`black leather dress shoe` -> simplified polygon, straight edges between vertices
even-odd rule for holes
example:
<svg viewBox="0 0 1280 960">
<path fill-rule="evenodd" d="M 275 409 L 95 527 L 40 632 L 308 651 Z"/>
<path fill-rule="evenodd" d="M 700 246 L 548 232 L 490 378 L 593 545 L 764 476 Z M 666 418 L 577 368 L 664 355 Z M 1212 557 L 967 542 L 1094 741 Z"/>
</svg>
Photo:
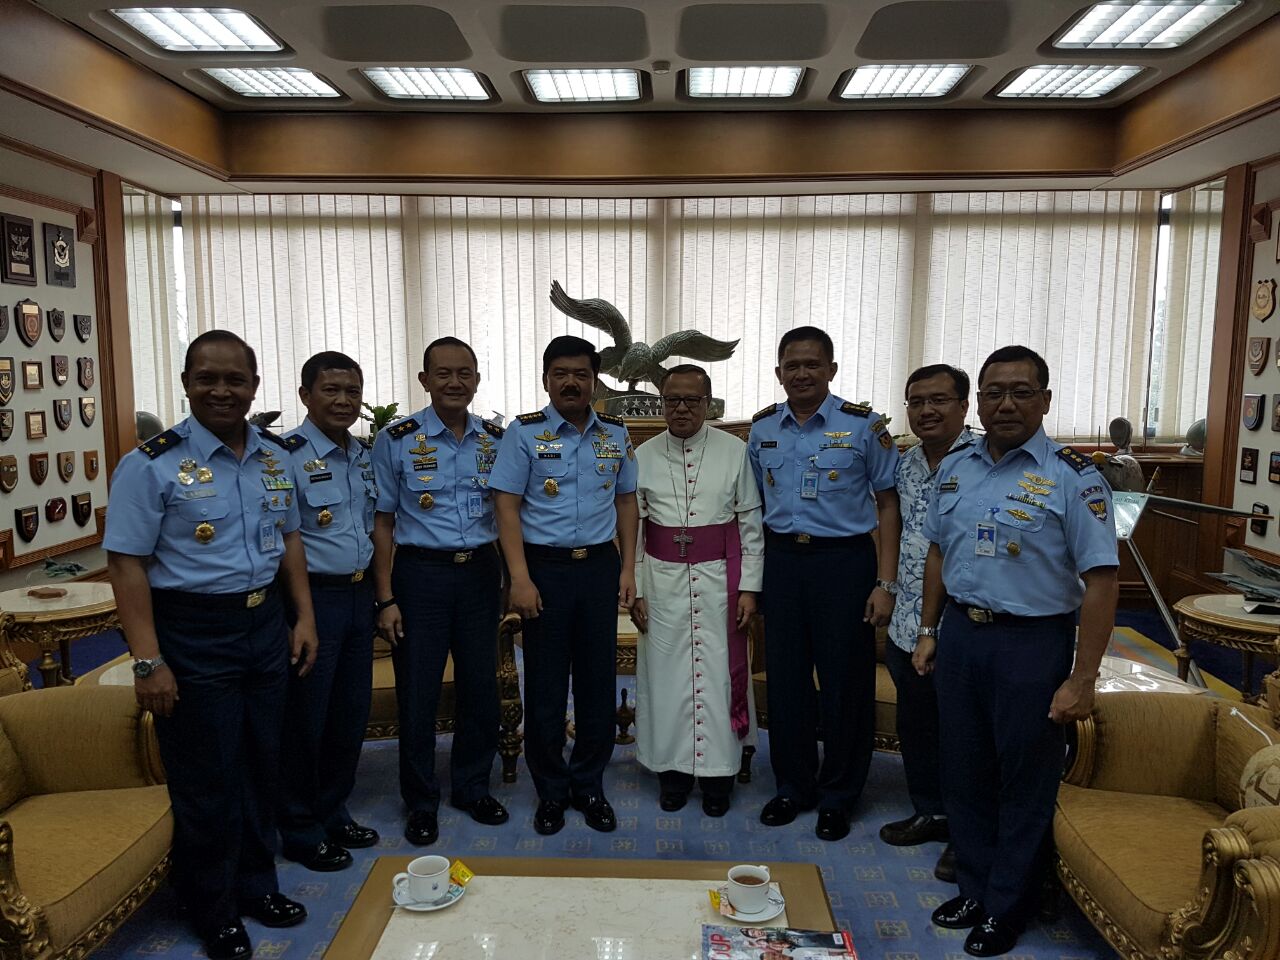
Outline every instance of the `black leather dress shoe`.
<svg viewBox="0 0 1280 960">
<path fill-rule="evenodd" d="M 434 843 L 438 838 L 438 819 L 435 811 L 415 811 L 409 815 L 404 834 L 405 838 L 412 844 L 419 846 L 425 846 Z"/>
<path fill-rule="evenodd" d="M 937 879 L 946 883 L 956 883 L 956 853 L 953 845 L 948 843 L 935 866 L 934 874 Z"/>
<path fill-rule="evenodd" d="M 204 941 L 205 952 L 210 960 L 237 960 L 250 958 L 252 954 L 252 946 L 246 930 L 242 923 L 238 920 L 233 924 L 220 928 Z"/>
<path fill-rule="evenodd" d="M 945 902 L 933 911 L 931 919 L 935 925 L 949 929 L 966 929 L 975 926 L 984 919 L 985 913 L 981 904 L 977 900 L 962 896 L 957 896 Z"/>
<path fill-rule="evenodd" d="M 994 917 L 986 917 L 981 923 L 973 928 L 966 939 L 964 945 L 964 951 L 972 956 L 983 957 L 991 957 L 1008 953 L 1015 947 L 1021 931 L 1017 926 Z"/>
<path fill-rule="evenodd" d="M 274 928 L 290 927 L 300 923 L 307 918 L 307 910 L 302 904 L 290 899 L 277 891 L 253 900 L 245 900 L 240 902 L 240 913 L 253 919 L 267 927 Z"/>
<path fill-rule="evenodd" d="M 704 795 L 702 799 L 702 810 L 705 815 L 711 817 L 722 817 L 727 813 L 730 808 L 731 802 L 729 797 L 711 797 Z"/>
<path fill-rule="evenodd" d="M 902 820 L 889 823 L 882 826 L 879 832 L 880 837 L 885 843 L 896 846 L 914 846 L 928 842 L 949 840 L 949 826 L 945 818 L 915 814 Z"/>
<path fill-rule="evenodd" d="M 372 847 L 380 840 L 377 830 L 351 822 L 334 831 L 330 831 L 329 838 L 332 843 L 347 849 L 360 849 Z"/>
<path fill-rule="evenodd" d="M 764 825 L 773 827 L 787 825 L 794 821 L 799 812 L 799 805 L 789 797 L 777 796 L 764 805 L 759 818 Z"/>
<path fill-rule="evenodd" d="M 565 826 L 564 811 L 566 805 L 560 801 L 548 800 L 541 800 L 534 816 L 533 825 L 536 832 L 542 835 L 552 835 L 557 833 Z"/>
<path fill-rule="evenodd" d="M 660 792 L 659 804 L 661 809 L 666 812 L 674 812 L 680 810 L 686 805 L 689 795 L 687 792 L 673 792 Z"/>
<path fill-rule="evenodd" d="M 831 809 L 824 809 L 819 811 L 815 832 L 816 836 L 825 841 L 839 841 L 848 835 L 850 828 L 848 815 L 841 810 Z"/>
<path fill-rule="evenodd" d="M 573 803 L 574 808 L 582 812 L 586 825 L 592 829 L 601 832 L 613 832 L 617 827 L 617 820 L 613 809 L 607 800 L 600 794 L 574 798 Z"/>
<path fill-rule="evenodd" d="M 309 870 L 317 872 L 331 872 L 341 870 L 351 865 L 354 859 L 346 849 L 325 839 L 309 850 L 287 849 L 283 851 L 285 858 L 299 863 Z"/>
<path fill-rule="evenodd" d="M 495 798 L 490 795 L 486 795 L 470 804 L 458 808 L 465 810 L 475 822 L 485 825 L 496 826 L 509 821 L 509 814 L 505 807 Z"/>
</svg>

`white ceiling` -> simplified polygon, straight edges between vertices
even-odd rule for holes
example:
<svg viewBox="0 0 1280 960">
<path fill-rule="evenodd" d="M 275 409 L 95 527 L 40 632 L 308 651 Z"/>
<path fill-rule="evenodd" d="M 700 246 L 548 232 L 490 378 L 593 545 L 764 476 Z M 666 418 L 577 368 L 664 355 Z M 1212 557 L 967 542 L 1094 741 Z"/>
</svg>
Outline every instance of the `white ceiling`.
<svg viewBox="0 0 1280 960">
<path fill-rule="evenodd" d="M 155 48 L 107 12 L 108 0 L 42 0 L 39 5 L 224 110 L 298 110 L 299 100 L 276 102 L 239 98 L 198 72 L 204 66 L 289 65 L 313 69 L 345 94 L 340 100 L 305 100 L 304 109 L 322 111 L 466 111 L 471 112 L 618 111 L 619 104 L 542 106 L 531 101 L 519 71 L 546 66 L 630 66 L 645 72 L 646 99 L 622 110 L 883 110 L 887 104 L 838 101 L 832 96 L 843 74 L 860 64 L 888 62 L 957 62 L 977 65 L 946 100 L 892 101 L 892 109 L 993 107 L 1005 109 L 1044 108 L 1045 101 L 994 100 L 991 92 L 1019 68 L 1039 63 L 1134 63 L 1149 69 L 1108 97 L 1086 102 L 1054 102 L 1057 109 L 1088 109 L 1115 105 L 1170 77 L 1277 12 L 1276 0 L 1248 0 L 1183 48 L 1163 51 L 1064 51 L 1051 48 L 1050 40 L 1090 4 L 1087 0 L 833 0 L 769 0 L 692 4 L 678 0 L 563 0 L 560 4 L 479 0 L 433 0 L 431 5 L 365 0 L 297 3 L 285 6 L 266 0 L 218 0 L 254 15 L 288 47 L 284 53 L 222 55 L 169 53 Z M 379 65 L 444 65 L 469 67 L 485 76 L 500 100 L 489 105 L 391 101 L 374 92 L 357 68 Z M 748 65 L 768 63 L 806 66 L 801 93 L 791 101 L 689 101 L 683 94 L 683 70 L 700 64 Z M 659 76 L 653 69 L 655 61 L 669 61 L 670 72 Z M 150 0 L 114 0 L 143 6 Z"/>
</svg>

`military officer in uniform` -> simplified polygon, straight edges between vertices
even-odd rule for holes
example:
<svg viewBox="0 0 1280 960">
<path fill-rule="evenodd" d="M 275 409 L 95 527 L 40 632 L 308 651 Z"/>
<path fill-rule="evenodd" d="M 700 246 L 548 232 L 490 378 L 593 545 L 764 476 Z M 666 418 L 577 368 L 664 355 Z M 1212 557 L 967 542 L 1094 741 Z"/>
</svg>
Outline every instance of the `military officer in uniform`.
<svg viewBox="0 0 1280 960">
<path fill-rule="evenodd" d="M 564 809 L 571 804 L 582 812 L 587 826 L 606 833 L 617 828 L 616 816 L 603 791 L 603 772 L 613 752 L 618 604 L 630 608 L 635 598 L 635 547 L 638 528 L 637 473 L 631 442 L 622 419 L 596 413 L 591 406 L 601 361 L 591 342 L 565 335 L 552 340 L 543 353 L 543 384 L 552 402 L 540 411 L 520 415 L 506 432 L 492 477 L 499 533 L 511 581 L 510 606 L 524 618 L 525 730 L 526 759 L 541 801 L 533 819 L 537 833 L 556 834 L 564 825 Z M 568 762 L 563 757 L 569 674 L 573 676 L 575 740 Z"/>
<path fill-rule="evenodd" d="M 121 624 L 134 656 L 135 688 L 140 705 L 153 712 L 174 815 L 173 880 L 210 959 L 248 958 L 253 950 L 241 918 L 248 916 L 269 927 L 291 926 L 305 919 L 305 907 L 279 894 L 274 860 L 276 789 L 289 672 L 305 677 L 315 660 L 317 641 L 294 486 L 281 439 L 245 422 L 259 382 L 255 354 L 243 340 L 228 331 L 212 330 L 194 339 L 187 350 L 182 378 L 192 416 L 125 455 L 113 476 L 104 544 Z M 296 610 L 295 626 L 287 629 L 277 570 Z"/>
<path fill-rule="evenodd" d="M 435 721 L 446 661 L 452 653 L 458 718 L 450 755 L 451 803 L 484 825 L 498 825 L 509 819 L 505 807 L 490 794 L 489 780 L 498 745 L 499 709 L 496 675 L 496 632 L 500 611 L 500 564 L 489 481 L 503 429 L 468 412 L 480 380 L 476 355 L 467 343 L 447 336 L 427 346 L 418 380 L 430 395 L 431 405 L 381 431 L 374 444 L 374 466 L 378 488 L 374 536 L 374 564 L 379 630 L 394 647 L 400 730 L 400 789 L 408 814 L 405 836 L 414 845 L 428 845 L 437 841 L 440 792 L 435 770 Z"/>
<path fill-rule="evenodd" d="M 376 490 L 368 443 L 350 435 L 361 408 L 363 377 L 358 363 L 342 353 L 327 351 L 312 356 L 302 367 L 299 397 L 309 413 L 298 430 L 285 438 L 295 481 L 312 598 L 320 644 L 315 666 L 306 678 L 291 678 L 286 719 L 282 793 L 279 820 L 284 855 L 315 871 L 339 870 L 353 863 L 348 848 L 370 847 L 379 840 L 376 830 L 356 824 L 346 809 L 365 735 L 372 691 L 373 582 L 368 570 L 373 551 L 371 538 Z"/>
<path fill-rule="evenodd" d="M 919 673 L 933 671 L 939 707 L 943 795 L 956 854 L 960 894 L 934 911 L 933 922 L 949 929 L 971 928 L 964 949 L 973 956 L 995 956 L 1013 949 L 1036 897 L 1064 758 L 1064 725 L 1089 716 L 1101 657 L 1111 636 L 1117 597 L 1117 547 L 1109 487 L 1088 458 L 1047 438 L 1041 422 L 1050 409 L 1049 371 L 1042 357 L 1023 345 L 996 350 L 981 367 L 976 397 L 985 437 L 953 452 L 938 465 L 936 490 L 923 530 L 928 540 L 921 625 L 913 662 Z"/>
<path fill-rule="evenodd" d="M 818 808 L 816 836 L 831 842 L 846 837 L 853 807 L 865 784 L 873 749 L 875 686 L 875 627 L 888 625 L 894 602 L 900 531 L 899 501 L 894 483 L 898 452 L 884 421 L 868 405 L 844 401 L 829 391 L 837 370 L 831 338 L 817 327 L 799 327 L 782 335 L 775 372 L 788 398 L 755 414 L 747 451 L 763 496 L 766 537 L 763 587 L 770 753 L 777 794 L 762 809 L 761 821 L 770 827 L 789 824 L 799 811 Z M 817 741 L 819 720 L 823 731 L 823 759 L 819 767 Z M 816 667 L 819 691 L 813 688 Z"/>
</svg>

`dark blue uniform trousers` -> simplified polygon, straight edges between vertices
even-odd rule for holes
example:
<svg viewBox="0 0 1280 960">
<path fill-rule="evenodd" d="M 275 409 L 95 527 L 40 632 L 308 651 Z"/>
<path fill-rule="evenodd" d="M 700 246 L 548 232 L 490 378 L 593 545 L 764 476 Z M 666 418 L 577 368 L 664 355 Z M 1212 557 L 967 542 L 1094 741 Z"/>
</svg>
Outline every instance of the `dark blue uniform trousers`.
<svg viewBox="0 0 1280 960">
<path fill-rule="evenodd" d="M 170 718 L 156 718 L 156 729 L 174 815 L 173 881 L 197 931 L 205 936 L 239 917 L 237 899 L 256 899 L 278 890 L 275 862 L 275 824 L 281 736 L 289 668 L 289 655 L 283 607 L 277 590 L 272 588 L 259 606 L 248 610 L 241 594 L 237 606 L 230 599 L 153 589 L 153 611 L 160 652 L 175 675 L 179 699 Z"/>
<path fill-rule="evenodd" d="M 957 858 L 957 878 L 961 894 L 982 902 L 988 914 L 1016 923 L 1023 922 L 1039 897 L 1043 850 L 1047 842 L 1065 757 L 1065 728 L 1047 718 L 1054 693 L 1069 675 L 1074 655 L 1074 616 L 1027 618 L 996 624 L 974 624 L 957 605 L 948 603 L 942 622 L 935 664 L 935 680 L 940 710 L 943 796 Z"/>
<path fill-rule="evenodd" d="M 823 543 L 796 544 L 791 536 L 769 533 L 766 545 L 762 603 L 765 621 L 769 752 L 777 793 L 799 804 L 850 813 L 865 785 L 874 743 L 875 675 L 875 629 L 863 620 L 865 605 L 876 579 L 875 547 L 870 535 Z M 819 768 L 817 741 L 819 719 L 822 727 L 823 753 Z M 820 691 L 813 689 L 815 667 Z"/>
<path fill-rule="evenodd" d="M 312 580 L 311 592 L 319 642 L 316 662 L 307 676 L 290 678 L 284 733 L 282 793 L 278 821 L 285 852 L 312 850 L 330 834 L 353 822 L 345 803 L 353 788 L 370 709 L 372 677 L 372 648 L 375 622 L 373 578 L 367 575 L 360 583 Z"/>
<path fill-rule="evenodd" d="M 612 542 L 591 547 L 585 559 L 572 560 L 566 551 L 544 552 L 535 545 L 525 544 L 528 569 L 544 606 L 539 616 L 523 622 L 526 717 L 526 758 L 539 798 L 563 803 L 574 797 L 603 796 L 603 773 L 612 755 L 616 722 L 616 649 L 620 558 Z M 575 740 L 567 762 L 564 753 L 566 741 L 565 722 L 571 673 L 573 684 Z"/>
<path fill-rule="evenodd" d="M 889 640 L 885 647 L 885 663 L 896 687 L 896 725 L 908 791 L 915 813 L 925 816 L 938 816 L 945 813 L 941 792 L 938 704 L 933 674 L 919 675 L 912 665 L 911 655 Z"/>
<path fill-rule="evenodd" d="M 404 635 L 393 651 L 400 729 L 400 793 L 409 812 L 438 810 L 441 790 L 435 772 L 436 719 L 447 658 L 452 653 L 456 703 L 455 728 L 450 756 L 451 801 L 464 807 L 488 794 L 491 771 L 498 745 L 499 711 L 496 672 L 497 631 L 500 602 L 500 563 L 495 546 L 487 545 L 474 550 L 468 563 L 454 563 L 450 553 L 418 550 L 409 546 L 397 546 L 391 582 L 403 618 Z"/>
</svg>

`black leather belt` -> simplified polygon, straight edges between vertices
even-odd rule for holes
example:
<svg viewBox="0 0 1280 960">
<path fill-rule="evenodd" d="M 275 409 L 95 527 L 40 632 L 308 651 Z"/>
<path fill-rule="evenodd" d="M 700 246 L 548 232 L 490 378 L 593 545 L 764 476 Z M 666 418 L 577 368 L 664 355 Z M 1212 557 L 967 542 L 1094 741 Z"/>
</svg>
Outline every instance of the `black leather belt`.
<svg viewBox="0 0 1280 960">
<path fill-rule="evenodd" d="M 308 572 L 308 578 L 311 586 L 315 587 L 332 589 L 349 587 L 359 584 L 369 579 L 369 572 L 367 568 L 348 574 L 339 575 Z"/>
<path fill-rule="evenodd" d="M 397 552 L 417 559 L 458 564 L 468 563 L 477 558 L 482 550 L 493 549 L 492 544 L 486 544 L 480 547 L 472 548 L 460 548 L 453 550 L 427 548 L 410 545 L 397 545 Z"/>
<path fill-rule="evenodd" d="M 153 601 L 160 601 L 171 604 L 178 603 L 204 610 L 252 609 L 263 604 L 267 598 L 276 592 L 275 583 L 270 583 L 260 588 L 246 592 L 210 594 L 159 588 L 153 588 L 152 593 Z"/>
<path fill-rule="evenodd" d="M 824 537 L 803 533 L 782 533 L 771 530 L 766 530 L 766 543 L 778 546 L 789 546 L 794 545 L 819 549 L 824 549 L 853 546 L 869 536 L 869 534 L 862 534 L 838 537 Z"/>
<path fill-rule="evenodd" d="M 601 543 L 580 547 L 569 548 L 527 543 L 524 546 L 526 557 L 533 557 L 541 559 L 574 560 L 581 560 L 602 554 L 608 551 L 616 551 L 613 541 L 609 540 Z"/>
<path fill-rule="evenodd" d="M 1073 617 L 1074 613 L 1067 613 L 1039 616 L 1018 615 L 986 609 L 963 603 L 953 598 L 949 598 L 949 603 L 955 607 L 965 615 L 967 619 L 976 624 L 1030 624 Z"/>
</svg>

